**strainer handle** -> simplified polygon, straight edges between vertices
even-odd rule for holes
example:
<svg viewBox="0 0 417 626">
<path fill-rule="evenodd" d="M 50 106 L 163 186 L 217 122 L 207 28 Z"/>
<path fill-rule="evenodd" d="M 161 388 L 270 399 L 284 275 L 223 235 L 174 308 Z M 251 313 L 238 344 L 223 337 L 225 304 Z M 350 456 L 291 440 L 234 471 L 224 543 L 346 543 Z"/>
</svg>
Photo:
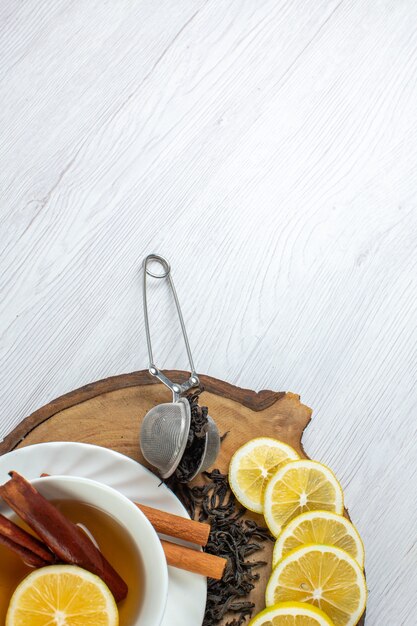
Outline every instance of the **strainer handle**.
<svg viewBox="0 0 417 626">
<path fill-rule="evenodd" d="M 184 321 L 176 291 L 171 274 L 171 267 L 168 261 L 160 255 L 154 254 L 148 254 L 143 261 L 143 300 L 145 327 L 149 359 L 149 371 L 151 375 L 157 378 L 172 391 L 173 395 L 174 401 L 178 400 L 181 394 L 199 384 L 199 379 L 195 369 Z M 167 278 L 169 282 L 174 299 L 182 331 L 188 357 L 191 373 L 190 378 L 185 382 L 181 384 L 172 382 L 164 373 L 157 368 L 154 362 L 150 331 L 147 301 L 147 275 L 160 279 Z M 159 274 L 151 271 L 148 266 L 149 261 L 156 261 L 162 266 L 163 272 Z"/>
</svg>

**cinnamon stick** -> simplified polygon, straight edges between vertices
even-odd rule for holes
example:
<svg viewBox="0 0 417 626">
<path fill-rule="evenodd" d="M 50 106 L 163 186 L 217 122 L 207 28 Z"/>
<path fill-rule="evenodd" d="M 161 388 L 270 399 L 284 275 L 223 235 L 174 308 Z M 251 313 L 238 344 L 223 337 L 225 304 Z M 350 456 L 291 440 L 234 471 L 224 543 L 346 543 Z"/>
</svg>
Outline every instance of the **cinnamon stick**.
<svg viewBox="0 0 417 626">
<path fill-rule="evenodd" d="M 124 581 L 81 529 L 69 520 L 50 502 L 39 493 L 25 478 L 14 471 L 10 473 L 11 479 L 7 483 L 0 487 L 0 495 L 28 526 L 33 529 L 40 538 L 59 559 L 66 563 L 77 565 L 99 576 L 107 585 L 115 597 L 116 603 L 122 600 L 127 596 L 128 588 Z"/>
<path fill-rule="evenodd" d="M 151 523 L 154 528 L 158 533 L 190 542 L 203 547 L 207 545 L 210 532 L 210 525 L 173 514 L 136 502 L 133 503 L 141 510 Z M 51 475 L 42 472 L 41 477 L 47 477 Z"/>
<path fill-rule="evenodd" d="M 56 558 L 41 541 L 4 516 L 0 514 L 0 543 L 7 546 L 19 555 L 29 565 L 35 567 L 39 567 L 55 563 Z"/>
<path fill-rule="evenodd" d="M 136 506 L 143 512 L 158 533 L 184 540 L 203 547 L 207 544 L 210 532 L 210 525 L 192 520 L 141 504 L 135 502 Z"/>
<path fill-rule="evenodd" d="M 207 553 L 194 550 L 181 545 L 175 544 L 171 542 L 162 540 L 161 542 L 167 561 L 168 565 L 218 580 L 222 578 L 227 561 L 226 559 Z"/>
<path fill-rule="evenodd" d="M 33 552 L 29 550 L 14 542 L 8 538 L 4 536 L 0 535 L 0 543 L 8 548 L 17 554 L 21 558 L 23 562 L 29 566 L 34 568 L 38 568 L 43 567 L 50 564 Z"/>
</svg>

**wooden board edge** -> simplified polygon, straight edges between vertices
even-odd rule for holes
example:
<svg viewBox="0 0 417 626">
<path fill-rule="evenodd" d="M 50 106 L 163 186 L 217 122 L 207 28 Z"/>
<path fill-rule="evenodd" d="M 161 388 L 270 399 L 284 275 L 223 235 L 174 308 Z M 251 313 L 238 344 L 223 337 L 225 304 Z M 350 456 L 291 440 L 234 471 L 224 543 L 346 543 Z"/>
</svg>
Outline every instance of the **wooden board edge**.
<svg viewBox="0 0 417 626">
<path fill-rule="evenodd" d="M 40 408 L 24 419 L 0 444 L 0 456 L 12 450 L 34 429 L 57 413 L 71 407 L 102 394 L 125 388 L 159 383 L 159 381 L 150 375 L 147 369 L 135 372 L 114 376 L 91 383 L 61 396 Z M 199 375 L 201 382 L 206 391 L 237 402 L 254 411 L 261 411 L 270 407 L 285 396 L 287 392 L 276 392 L 268 390 L 255 391 L 238 387 L 232 384 L 207 375 Z M 176 381 L 187 379 L 190 373 L 178 370 L 165 370 L 166 375 Z"/>
</svg>

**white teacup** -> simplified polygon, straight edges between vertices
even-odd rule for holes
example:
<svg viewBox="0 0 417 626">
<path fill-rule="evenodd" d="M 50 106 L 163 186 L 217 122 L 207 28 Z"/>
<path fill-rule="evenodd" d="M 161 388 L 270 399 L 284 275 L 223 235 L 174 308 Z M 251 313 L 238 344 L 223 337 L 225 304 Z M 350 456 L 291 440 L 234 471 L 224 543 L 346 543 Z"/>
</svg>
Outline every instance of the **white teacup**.
<svg viewBox="0 0 417 626">
<path fill-rule="evenodd" d="M 49 500 L 69 500 L 88 504 L 99 509 L 116 519 L 118 523 L 130 536 L 142 564 L 142 572 L 144 588 L 138 613 L 130 624 L 120 624 L 120 626 L 160 626 L 165 610 L 168 591 L 168 575 L 166 559 L 159 539 L 151 524 L 141 511 L 127 498 L 112 488 L 90 479 L 68 476 L 47 476 L 30 481 L 40 493 Z"/>
</svg>

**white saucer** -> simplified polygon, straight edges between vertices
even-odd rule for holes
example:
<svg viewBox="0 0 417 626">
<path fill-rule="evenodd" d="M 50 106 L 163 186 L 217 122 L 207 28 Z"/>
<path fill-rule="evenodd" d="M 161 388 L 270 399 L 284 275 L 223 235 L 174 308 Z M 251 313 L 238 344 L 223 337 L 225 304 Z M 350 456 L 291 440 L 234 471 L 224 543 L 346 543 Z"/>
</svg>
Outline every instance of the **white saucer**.
<svg viewBox="0 0 417 626">
<path fill-rule="evenodd" d="M 88 444 L 68 442 L 53 442 L 33 445 L 13 451 L 0 457 L 0 485 L 9 480 L 8 472 L 14 469 L 29 479 L 37 478 L 43 473 L 80 476 L 96 480 L 116 489 L 131 499 L 185 517 L 189 517 L 185 509 L 173 493 L 164 485 L 160 485 L 160 480 L 140 464 L 123 455 L 108 449 Z M 169 567 L 169 583 L 167 609 L 161 626 L 201 626 L 204 616 L 207 592 L 207 583 L 204 577 Z"/>
</svg>

